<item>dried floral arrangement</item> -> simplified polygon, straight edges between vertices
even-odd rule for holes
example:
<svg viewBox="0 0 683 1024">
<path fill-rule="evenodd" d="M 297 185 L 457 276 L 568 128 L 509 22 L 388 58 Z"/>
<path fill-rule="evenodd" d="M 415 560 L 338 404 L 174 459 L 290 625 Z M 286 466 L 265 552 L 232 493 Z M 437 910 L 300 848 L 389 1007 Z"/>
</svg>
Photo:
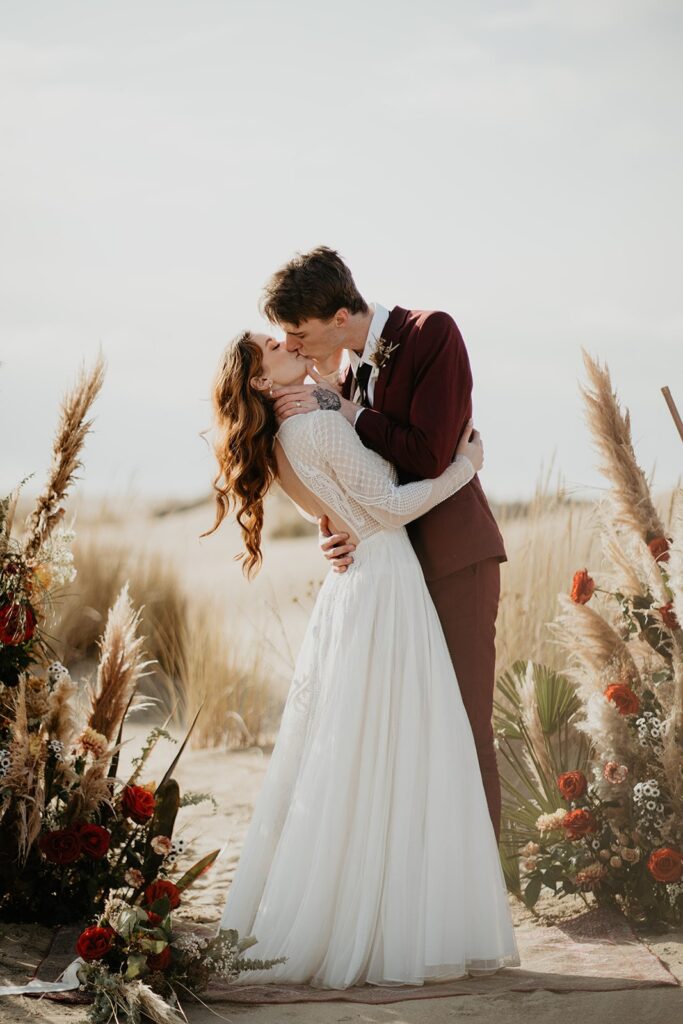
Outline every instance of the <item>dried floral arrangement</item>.
<svg viewBox="0 0 683 1024">
<path fill-rule="evenodd" d="M 675 493 L 669 535 L 654 506 L 647 479 L 636 461 L 628 412 L 622 412 L 607 369 L 583 353 L 589 384 L 583 390 L 589 425 L 610 489 L 598 509 L 605 566 L 578 570 L 561 601 L 561 613 L 553 628 L 558 643 L 567 651 L 569 668 L 564 676 L 539 665 L 519 663 L 499 679 L 495 718 L 499 754 L 508 766 L 502 781 L 504 794 L 503 864 L 509 887 L 532 908 L 545 886 L 559 897 L 580 892 L 585 901 L 616 906 L 633 921 L 663 926 L 683 919 L 683 629 L 683 490 Z"/>
<path fill-rule="evenodd" d="M 231 979 L 243 971 L 267 968 L 271 964 L 246 960 L 241 954 L 254 941 L 226 931 L 209 940 L 197 934 L 175 935 L 170 915 L 192 883 L 212 865 L 219 851 L 213 851 L 173 882 L 179 848 L 172 838 L 176 817 L 180 807 L 212 799 L 209 794 L 181 794 L 173 774 L 199 713 L 159 785 L 141 780 L 146 762 L 160 737 L 175 741 L 163 726 L 152 729 L 126 780 L 118 777 L 123 725 L 130 710 L 143 703 L 136 698 L 136 686 L 150 663 L 143 658 L 143 639 L 138 632 L 140 611 L 133 610 L 125 583 L 111 609 L 99 645 L 100 655 L 94 685 L 76 682 L 56 658 L 48 629 L 55 595 L 75 575 L 69 545 L 74 533 L 58 526 L 64 515 L 63 501 L 81 463 L 78 456 L 92 421 L 86 418 L 102 384 L 104 369 L 101 356 L 90 375 L 82 371 L 76 385 L 63 400 L 48 480 L 19 537 L 12 531 L 19 489 L 0 502 L 0 920 L 58 924 L 96 920 L 80 936 L 75 950 L 83 961 L 78 977 L 94 997 L 90 1017 L 99 1023 L 120 1017 L 138 1021 L 143 1013 L 157 1020 L 180 1020 L 175 1011 L 181 990 L 200 991 L 213 973 Z"/>
<path fill-rule="evenodd" d="M 104 1024 L 121 1019 L 135 1022 L 147 1017 L 161 1024 L 186 1020 L 180 1001 L 185 994 L 198 998 L 213 978 L 231 982 L 253 970 L 266 970 L 285 959 L 259 960 L 244 957 L 244 951 L 257 942 L 255 938 L 240 939 L 236 930 L 222 930 L 211 937 L 191 932 L 175 932 L 172 922 L 172 911 L 180 905 L 182 893 L 205 867 L 202 862 L 176 882 L 158 880 L 145 888 L 141 901 L 133 905 L 125 898 L 110 896 L 97 924 L 86 928 L 79 937 L 76 946 L 81 962 L 76 973 L 84 990 L 94 996 L 87 1015 L 91 1024 Z"/>
</svg>

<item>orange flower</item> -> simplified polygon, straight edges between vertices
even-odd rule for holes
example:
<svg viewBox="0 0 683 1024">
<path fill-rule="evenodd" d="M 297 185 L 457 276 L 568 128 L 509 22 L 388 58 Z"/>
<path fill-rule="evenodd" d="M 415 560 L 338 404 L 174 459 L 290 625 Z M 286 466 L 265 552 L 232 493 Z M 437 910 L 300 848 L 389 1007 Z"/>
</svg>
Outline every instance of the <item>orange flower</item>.
<svg viewBox="0 0 683 1024">
<path fill-rule="evenodd" d="M 573 839 L 581 838 L 588 833 L 596 832 L 597 828 L 597 824 L 591 811 L 581 808 L 567 812 L 562 821 L 562 825 L 565 829 L 566 838 Z"/>
<path fill-rule="evenodd" d="M 39 563 L 32 569 L 32 575 L 28 581 L 32 587 L 36 584 L 39 590 L 48 590 L 53 582 L 53 575 L 50 566 L 46 563 Z"/>
<path fill-rule="evenodd" d="M 595 588 L 594 580 L 590 577 L 586 569 L 578 571 L 574 574 L 571 592 L 571 599 L 574 603 L 581 604 L 586 604 L 593 595 Z"/>
<path fill-rule="evenodd" d="M 657 536 L 648 542 L 648 547 L 655 561 L 660 562 L 669 562 L 669 544 L 667 540 L 664 536 Z"/>
<path fill-rule="evenodd" d="M 576 799 L 585 793 L 587 786 L 587 780 L 582 772 L 576 770 L 563 773 L 558 776 L 558 786 L 562 797 L 566 800 L 571 800 Z"/>
<path fill-rule="evenodd" d="M 658 609 L 665 626 L 672 631 L 677 630 L 679 628 L 679 623 L 675 613 L 673 610 L 673 602 L 669 602 Z"/>
<path fill-rule="evenodd" d="M 647 867 L 655 879 L 661 882 L 669 883 L 679 881 L 683 874 L 683 855 L 677 850 L 667 847 L 663 847 L 652 851 L 647 862 Z"/>
<path fill-rule="evenodd" d="M 628 715 L 637 713 L 640 707 L 640 702 L 638 697 L 628 684 L 624 683 L 614 683 L 607 686 L 604 692 L 604 697 L 615 704 L 620 714 L 624 715 Z"/>
</svg>

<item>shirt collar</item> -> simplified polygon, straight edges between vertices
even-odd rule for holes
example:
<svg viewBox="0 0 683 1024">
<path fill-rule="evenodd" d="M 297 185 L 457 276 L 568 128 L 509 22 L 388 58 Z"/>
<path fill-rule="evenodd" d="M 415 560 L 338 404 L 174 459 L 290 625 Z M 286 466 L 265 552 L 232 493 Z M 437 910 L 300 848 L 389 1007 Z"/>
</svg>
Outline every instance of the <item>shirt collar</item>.
<svg viewBox="0 0 683 1024">
<path fill-rule="evenodd" d="M 383 330 L 389 317 L 389 310 L 378 303 L 370 303 L 370 308 L 373 312 L 373 317 L 370 324 L 362 356 L 360 356 L 354 351 L 349 349 L 349 355 L 351 370 L 355 373 L 357 366 L 361 363 L 366 363 L 371 361 L 371 357 L 375 351 Z"/>
</svg>

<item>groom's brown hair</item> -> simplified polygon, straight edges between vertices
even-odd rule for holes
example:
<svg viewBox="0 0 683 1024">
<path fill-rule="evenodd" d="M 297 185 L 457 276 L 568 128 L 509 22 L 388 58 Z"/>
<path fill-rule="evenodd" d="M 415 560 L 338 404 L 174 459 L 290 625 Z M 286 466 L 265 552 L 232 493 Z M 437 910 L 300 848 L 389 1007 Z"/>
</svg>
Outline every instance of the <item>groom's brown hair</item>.
<svg viewBox="0 0 683 1024">
<path fill-rule="evenodd" d="M 352 313 L 364 313 L 368 311 L 367 304 L 357 289 L 350 271 L 337 252 L 325 246 L 319 246 L 307 253 L 297 253 L 295 257 L 273 274 L 266 284 L 261 302 L 261 310 L 270 322 L 281 324 L 285 323 L 299 326 L 302 321 L 314 318 L 329 321 L 339 309 L 346 308 Z"/>
</svg>

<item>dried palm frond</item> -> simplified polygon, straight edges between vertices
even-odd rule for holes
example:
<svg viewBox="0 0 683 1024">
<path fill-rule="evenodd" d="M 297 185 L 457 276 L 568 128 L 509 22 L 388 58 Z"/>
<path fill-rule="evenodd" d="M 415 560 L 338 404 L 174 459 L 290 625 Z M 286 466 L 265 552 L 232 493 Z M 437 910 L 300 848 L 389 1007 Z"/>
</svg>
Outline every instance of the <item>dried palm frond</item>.
<svg viewBox="0 0 683 1024">
<path fill-rule="evenodd" d="M 43 543 L 64 514 L 64 509 L 61 504 L 77 470 L 82 466 L 79 455 L 86 436 L 92 425 L 92 420 L 85 418 L 100 390 L 104 379 L 105 362 L 101 352 L 92 370 L 88 374 L 82 366 L 75 385 L 62 400 L 59 423 L 53 446 L 52 460 L 47 482 L 26 522 L 23 550 L 28 560 L 34 557 Z"/>
<path fill-rule="evenodd" d="M 29 745 L 29 737 L 26 702 L 25 697 L 25 681 L 22 679 L 13 694 L 12 705 L 13 720 L 12 727 L 12 736 L 9 749 L 10 766 L 3 778 L 3 787 L 14 792 L 18 796 L 23 796 L 29 791 L 29 782 L 28 777 L 32 760 Z"/>
<path fill-rule="evenodd" d="M 670 712 L 664 722 L 662 754 L 661 758 L 672 800 L 674 818 L 683 826 L 683 658 L 678 649 L 674 649 L 672 665 L 674 681 L 674 694 Z"/>
<path fill-rule="evenodd" d="M 23 485 L 31 476 L 25 478 L 4 498 L 0 502 L 0 556 L 4 554 L 7 550 L 10 542 L 15 513 L 20 491 Z"/>
<path fill-rule="evenodd" d="M 555 772 L 548 753 L 545 736 L 540 717 L 538 705 L 536 681 L 533 661 L 529 661 L 524 676 L 520 678 L 518 690 L 520 701 L 520 714 L 526 729 L 529 743 L 524 747 L 525 757 L 529 766 L 541 785 L 545 785 L 543 775 L 546 780 L 554 780 Z M 535 757 L 538 761 L 538 767 L 528 755 L 528 748 L 533 749 Z"/>
<path fill-rule="evenodd" d="M 48 700 L 48 710 L 44 720 L 44 727 L 50 739 L 58 740 L 66 746 L 70 744 L 76 732 L 78 725 L 77 716 L 78 714 L 74 699 L 78 689 L 77 685 L 68 675 L 64 675 L 58 680 Z"/>
<path fill-rule="evenodd" d="M 136 981 L 127 985 L 127 989 L 134 989 L 129 994 L 128 1004 L 131 1010 L 137 1009 L 139 1013 L 146 1016 L 156 1024 L 186 1024 L 186 1018 L 180 1014 L 159 995 L 143 982 Z M 132 1014 L 130 1019 L 135 1019 Z"/>
<path fill-rule="evenodd" d="M 82 775 L 80 782 L 80 795 L 82 799 L 82 813 L 84 817 L 88 817 L 103 804 L 112 804 L 112 794 L 116 781 L 113 777 L 108 777 L 109 762 L 115 751 L 110 748 L 105 754 L 95 759 Z"/>
<path fill-rule="evenodd" d="M 88 986 L 94 993 L 95 998 L 94 1003 L 97 1019 L 119 1021 L 139 1021 L 145 1017 L 157 1024 L 186 1024 L 187 1018 L 181 1014 L 144 982 L 138 979 L 130 980 L 118 973 L 110 972 L 99 966 L 95 967 L 90 966 L 86 969 L 88 974 Z"/>
<path fill-rule="evenodd" d="M 143 661 L 142 652 L 144 637 L 136 635 L 142 610 L 134 611 L 128 593 L 128 585 L 126 581 L 110 611 L 102 638 L 98 642 L 100 652 L 96 688 L 91 694 L 91 713 L 88 720 L 89 726 L 113 741 L 137 683 L 149 661 Z"/>
<path fill-rule="evenodd" d="M 45 746 L 39 733 L 29 733 L 27 714 L 25 684 L 23 678 L 14 694 L 14 720 L 9 750 L 10 766 L 3 779 L 3 786 L 15 796 L 12 803 L 16 832 L 16 848 L 19 863 L 24 861 L 33 843 L 40 832 L 44 807 L 44 780 Z M 9 802 L 2 807 L 3 814 L 11 806 Z"/>
<path fill-rule="evenodd" d="M 598 674 L 609 668 L 613 670 L 618 679 L 634 683 L 639 681 L 639 672 L 627 645 L 616 630 L 597 612 L 588 606 L 574 603 L 564 594 L 560 598 L 561 611 L 557 626 L 553 626 L 553 632 L 558 636 L 558 641 L 571 657 L 588 671 L 588 677 L 595 679 L 594 690 Z"/>
<path fill-rule="evenodd" d="M 614 525 L 612 513 L 609 503 L 605 502 L 601 511 L 601 536 L 603 549 L 607 564 L 611 567 L 611 571 L 606 574 L 616 590 L 628 596 L 635 597 L 644 597 L 647 590 L 633 564 L 637 561 L 634 541 L 640 539 L 633 537 L 632 533 L 625 534 L 617 530 Z"/>
<path fill-rule="evenodd" d="M 576 721 L 576 728 L 590 738 L 595 754 L 594 763 L 609 761 L 632 764 L 638 753 L 633 736 L 627 725 L 625 718 L 611 701 L 606 700 L 603 693 L 593 692 L 584 703 L 584 717 Z M 599 792 L 610 792 L 610 784 L 605 782 L 600 776 L 596 776 L 595 784 Z"/>
<path fill-rule="evenodd" d="M 590 386 L 580 388 L 585 401 L 588 425 L 592 433 L 595 445 L 602 457 L 600 470 L 612 484 L 612 497 L 616 522 L 631 528 L 647 543 L 653 538 L 664 536 L 664 528 L 652 501 L 647 480 L 643 471 L 637 463 L 632 441 L 629 411 L 622 413 L 616 394 L 613 390 L 608 368 L 591 358 L 584 349 L 583 356 Z"/>
<path fill-rule="evenodd" d="M 673 536 L 669 554 L 670 558 L 668 563 L 669 583 L 673 596 L 674 611 L 679 622 L 683 627 L 683 488 L 677 488 L 672 505 L 672 530 Z"/>
</svg>

